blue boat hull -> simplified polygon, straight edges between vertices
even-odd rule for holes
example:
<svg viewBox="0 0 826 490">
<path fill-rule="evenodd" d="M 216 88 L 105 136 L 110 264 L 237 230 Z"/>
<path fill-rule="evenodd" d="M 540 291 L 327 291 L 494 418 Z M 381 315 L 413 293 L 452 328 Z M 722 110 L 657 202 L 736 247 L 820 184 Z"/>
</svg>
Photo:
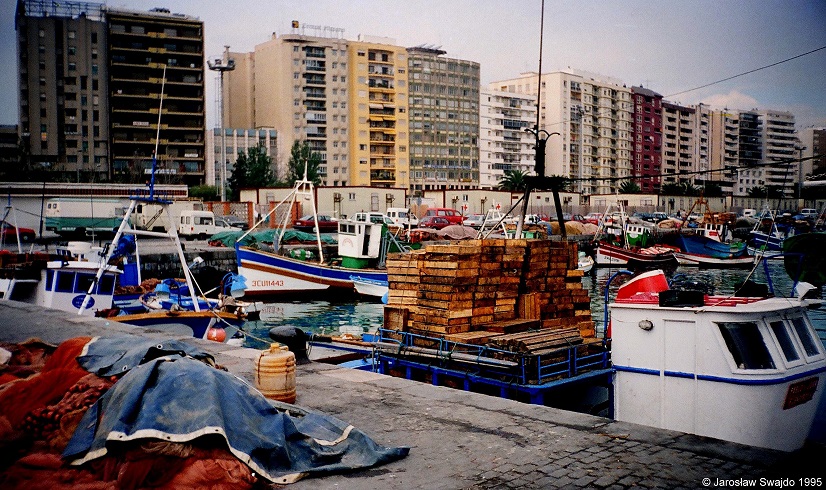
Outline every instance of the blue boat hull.
<svg viewBox="0 0 826 490">
<path fill-rule="evenodd" d="M 736 258 L 746 255 L 746 246 L 739 248 L 733 247 L 729 244 L 720 242 L 703 236 L 695 235 L 688 236 L 684 235 L 677 235 L 677 245 L 683 252 L 694 255 L 701 255 L 721 259 Z"/>
<path fill-rule="evenodd" d="M 239 274 L 243 275 L 246 279 L 247 288 L 244 294 L 250 296 L 261 296 L 319 291 L 337 290 L 350 293 L 354 293 L 354 285 L 351 276 L 356 276 L 375 281 L 387 281 L 387 270 L 347 268 L 296 259 L 268 252 L 236 246 L 236 254 Z"/>
</svg>

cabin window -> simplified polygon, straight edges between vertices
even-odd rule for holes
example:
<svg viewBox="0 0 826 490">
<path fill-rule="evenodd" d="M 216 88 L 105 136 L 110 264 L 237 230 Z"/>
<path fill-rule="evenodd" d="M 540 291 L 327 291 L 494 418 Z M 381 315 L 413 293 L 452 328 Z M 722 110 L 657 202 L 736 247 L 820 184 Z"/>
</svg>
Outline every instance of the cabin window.
<svg viewBox="0 0 826 490">
<path fill-rule="evenodd" d="M 48 270 L 46 274 L 46 283 L 45 290 L 47 291 L 51 291 L 53 287 L 53 283 L 55 271 Z"/>
<path fill-rule="evenodd" d="M 58 272 L 57 275 L 56 291 L 61 292 L 73 292 L 75 273 L 73 272 Z"/>
<path fill-rule="evenodd" d="M 792 362 L 800 360 L 800 357 L 788 330 L 784 322 L 779 320 L 777 321 L 770 322 L 770 326 L 780 346 L 787 362 Z"/>
<path fill-rule="evenodd" d="M 91 274 L 86 274 L 78 273 L 75 292 L 82 293 L 86 293 L 94 282 L 95 275 Z M 93 289 L 93 293 L 95 292 Z"/>
<path fill-rule="evenodd" d="M 106 295 L 114 293 L 114 276 L 109 275 L 105 275 L 101 277 L 98 283 L 98 293 L 101 294 L 106 294 Z"/>
<path fill-rule="evenodd" d="M 794 330 L 802 344 L 807 357 L 818 356 L 820 352 L 815 342 L 810 333 L 810 330 L 803 317 L 797 317 L 791 319 Z"/>
<path fill-rule="evenodd" d="M 775 365 L 769 353 L 757 324 L 753 322 L 721 322 L 717 324 L 728 348 L 736 364 L 739 369 L 775 369 Z"/>
</svg>

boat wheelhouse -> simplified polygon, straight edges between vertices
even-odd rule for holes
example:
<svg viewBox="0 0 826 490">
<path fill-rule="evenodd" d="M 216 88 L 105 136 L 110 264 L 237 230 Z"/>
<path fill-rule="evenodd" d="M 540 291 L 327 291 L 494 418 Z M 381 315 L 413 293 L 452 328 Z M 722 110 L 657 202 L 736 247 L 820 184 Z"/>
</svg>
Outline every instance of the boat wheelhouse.
<svg viewBox="0 0 826 490">
<path fill-rule="evenodd" d="M 754 446 L 789 451 L 802 447 L 811 427 L 826 379 L 826 354 L 807 315 L 810 300 L 772 297 L 726 297 L 708 296 L 698 291 L 669 290 L 662 271 L 652 271 L 637 277 L 622 287 L 610 307 L 612 357 L 615 371 L 614 390 L 614 416 L 619 420 L 721 439 Z"/>
</svg>

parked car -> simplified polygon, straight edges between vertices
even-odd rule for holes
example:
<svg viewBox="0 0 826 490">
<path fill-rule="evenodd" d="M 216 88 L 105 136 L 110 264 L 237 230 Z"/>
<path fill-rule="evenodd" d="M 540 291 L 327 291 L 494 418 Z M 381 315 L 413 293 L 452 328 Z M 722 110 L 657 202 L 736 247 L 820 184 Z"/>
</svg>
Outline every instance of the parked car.
<svg viewBox="0 0 826 490">
<path fill-rule="evenodd" d="M 475 214 L 467 216 L 464 221 L 462 225 L 472 227 L 477 229 L 481 228 L 484 223 L 485 219 L 485 215 L 481 214 Z"/>
<path fill-rule="evenodd" d="M 590 223 L 595 225 L 599 225 L 600 219 L 601 221 L 603 214 L 601 213 L 597 213 L 593 212 L 588 214 L 584 216 L 585 222 Z"/>
<path fill-rule="evenodd" d="M 30 242 L 34 241 L 36 237 L 36 233 L 33 229 L 22 227 L 16 227 L 4 220 L 0 222 L 0 241 L 1 239 L 3 244 L 16 243 L 18 235 L 21 242 Z"/>
<path fill-rule="evenodd" d="M 442 229 L 452 224 L 446 217 L 438 216 L 424 216 L 419 222 L 419 228 Z"/>
<path fill-rule="evenodd" d="M 450 208 L 429 208 L 426 212 L 423 218 L 430 216 L 434 216 L 441 217 L 446 219 L 452 224 L 462 224 L 464 219 L 463 215 L 454 209 Z M 420 226 L 421 228 L 421 221 Z"/>
<path fill-rule="evenodd" d="M 245 230 L 249 229 L 249 225 L 248 222 L 242 219 L 235 216 L 216 216 L 215 220 L 216 226 L 220 226 Z"/>
<path fill-rule="evenodd" d="M 306 215 L 293 222 L 293 228 L 300 231 L 311 232 L 315 232 L 317 227 L 320 233 L 332 233 L 338 231 L 338 221 L 327 215 L 318 215 L 318 220 L 317 224 L 313 216 L 314 215 Z"/>
</svg>

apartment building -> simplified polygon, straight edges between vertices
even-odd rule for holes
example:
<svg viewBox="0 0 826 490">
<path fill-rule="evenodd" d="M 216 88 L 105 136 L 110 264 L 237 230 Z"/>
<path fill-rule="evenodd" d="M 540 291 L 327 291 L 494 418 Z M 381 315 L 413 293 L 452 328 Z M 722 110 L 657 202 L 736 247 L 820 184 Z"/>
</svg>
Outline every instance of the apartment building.
<svg viewBox="0 0 826 490">
<path fill-rule="evenodd" d="M 361 185 L 375 187 L 410 187 L 408 107 L 408 57 L 406 49 L 395 45 L 393 39 L 362 35 L 355 41 L 351 41 L 348 46 L 349 71 L 350 151 L 349 182 L 353 185 Z"/>
<path fill-rule="evenodd" d="M 196 18 L 160 9 L 145 12 L 112 8 L 93 3 L 20 0 L 17 5 L 17 38 L 20 78 L 20 119 L 21 135 L 35 162 L 41 162 L 58 180 L 144 182 L 152 163 L 157 139 L 159 172 L 169 181 L 191 185 L 204 183 L 204 144 L 203 23 Z"/>
<path fill-rule="evenodd" d="M 231 53 L 236 62 L 236 69 L 225 74 L 225 90 L 223 98 L 223 111 L 229 123 L 245 122 L 247 127 L 268 127 L 277 130 L 279 140 L 276 161 L 280 172 L 285 173 L 294 142 L 305 142 L 322 157 L 319 172 L 323 185 L 347 185 L 349 181 L 349 163 L 351 159 L 349 143 L 349 94 L 348 41 L 343 38 L 343 29 L 294 24 L 292 31 L 256 45 L 252 54 Z"/>
<path fill-rule="evenodd" d="M 26 1 L 17 1 L 15 25 L 16 29 L 17 52 L 19 125 L 21 140 L 29 154 L 34 167 L 47 169 L 56 180 L 79 181 L 102 180 L 110 176 L 109 145 L 109 125 L 107 61 L 108 53 L 103 5 L 90 3 Z"/>
<path fill-rule="evenodd" d="M 445 57 L 446 52 L 437 48 L 421 46 L 407 49 L 409 89 L 408 100 L 410 179 L 410 190 L 416 191 L 475 188 L 479 181 L 479 112 L 480 66 L 476 62 Z"/>
<path fill-rule="evenodd" d="M 173 180 L 188 185 L 202 184 L 205 180 L 205 118 L 203 22 L 194 17 L 171 13 L 168 9 L 157 8 L 147 12 L 118 9 L 109 9 L 106 14 L 108 45 L 111 58 L 108 71 L 108 81 L 111 92 L 109 103 L 111 130 L 111 152 L 114 177 L 133 182 L 143 182 L 152 162 L 157 147 L 157 167 L 160 174 L 174 176 Z"/>
<path fill-rule="evenodd" d="M 632 174 L 642 193 L 658 193 L 661 182 L 660 174 L 662 169 L 662 138 L 663 134 L 662 113 L 662 95 L 643 87 L 635 86 L 631 88 L 634 109 L 634 121 L 632 135 L 634 143 L 632 151 Z"/>
<path fill-rule="evenodd" d="M 796 188 L 799 177 L 798 159 L 799 155 L 798 149 L 800 145 L 795 128 L 795 116 L 788 112 L 768 110 L 761 110 L 756 112 L 762 120 L 760 132 L 765 173 L 766 187 L 770 186 L 783 190 L 783 197 L 793 197 L 796 192 Z"/>
<path fill-rule="evenodd" d="M 231 177 L 235 167 L 235 163 L 239 154 L 247 154 L 249 148 L 262 147 L 267 155 L 273 159 L 273 173 L 278 178 L 284 176 L 275 165 L 278 148 L 277 130 L 270 128 L 216 128 L 206 133 L 206 144 L 208 149 L 207 156 L 207 164 L 206 183 L 218 187 L 220 196 L 227 196 L 227 182 Z M 222 155 L 226 157 L 222 166 Z M 224 147 L 223 152 L 221 147 L 223 143 Z"/>
<path fill-rule="evenodd" d="M 802 129 L 799 133 L 799 137 L 801 146 L 799 147 L 801 155 L 804 160 L 801 170 L 803 180 L 811 176 L 820 176 L 820 180 L 826 179 L 826 128 L 822 127 L 810 127 Z"/>
<path fill-rule="evenodd" d="M 568 70 L 541 75 L 541 94 L 539 98 L 539 129 L 548 132 L 545 160 L 546 175 L 560 175 L 570 178 L 573 184 L 571 189 L 584 195 L 614 193 L 621 179 L 632 176 L 632 122 L 633 106 L 631 89 L 626 87 L 620 80 L 579 70 Z M 489 88 L 507 92 L 521 93 L 536 97 L 539 90 L 540 78 L 537 73 L 526 73 L 517 78 L 490 83 Z"/>
<path fill-rule="evenodd" d="M 681 180 L 694 179 L 691 173 L 697 168 L 694 161 L 694 156 L 697 145 L 697 110 L 691 107 L 687 107 L 663 101 L 661 120 L 662 125 L 661 164 L 661 184 L 678 184 Z"/>
<path fill-rule="evenodd" d="M 535 148 L 536 140 L 534 134 L 525 130 L 533 127 L 536 123 L 536 102 L 534 96 L 483 89 L 480 93 L 479 116 L 480 123 L 479 140 L 479 188 L 484 189 L 496 189 L 505 172 L 517 170 L 529 175 L 533 173 L 536 153 Z"/>
</svg>

